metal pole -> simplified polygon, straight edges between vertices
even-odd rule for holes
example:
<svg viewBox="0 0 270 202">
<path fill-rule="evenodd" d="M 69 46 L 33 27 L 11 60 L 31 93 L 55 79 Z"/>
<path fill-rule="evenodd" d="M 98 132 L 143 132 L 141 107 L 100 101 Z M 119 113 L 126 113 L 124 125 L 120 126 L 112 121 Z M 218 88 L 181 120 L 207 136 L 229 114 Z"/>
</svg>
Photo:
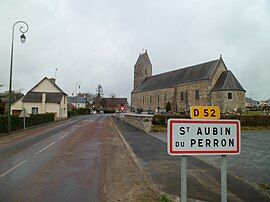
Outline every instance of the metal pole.
<svg viewBox="0 0 270 202">
<path fill-rule="evenodd" d="M 8 131 L 6 132 L 10 133 L 11 131 L 11 98 L 12 82 L 12 78 L 13 62 L 13 52 L 14 36 L 14 32 L 15 26 L 19 23 L 23 24 L 19 29 L 21 33 L 26 33 L 28 31 L 29 27 L 27 23 L 23 21 L 18 21 L 14 23 L 12 29 L 12 35 L 11 52 L 11 57 L 10 70 L 9 87 L 9 91 L 8 108 Z M 24 29 L 26 30 L 23 30 Z"/>
<path fill-rule="evenodd" d="M 182 156 L 181 157 L 181 202 L 186 202 L 187 200 L 187 183 L 186 168 L 186 156 L 184 155 Z"/>
<path fill-rule="evenodd" d="M 222 155 L 221 158 L 221 202 L 227 202 L 227 172 L 226 159 L 226 155 Z"/>
</svg>

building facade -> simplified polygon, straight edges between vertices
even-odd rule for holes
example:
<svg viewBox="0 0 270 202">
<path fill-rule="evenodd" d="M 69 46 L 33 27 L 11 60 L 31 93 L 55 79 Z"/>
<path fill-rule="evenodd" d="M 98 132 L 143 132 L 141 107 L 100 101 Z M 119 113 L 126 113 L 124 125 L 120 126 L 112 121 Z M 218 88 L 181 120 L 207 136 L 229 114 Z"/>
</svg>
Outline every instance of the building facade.
<svg viewBox="0 0 270 202">
<path fill-rule="evenodd" d="M 11 113 L 18 116 L 24 107 L 29 114 L 54 113 L 55 113 L 55 118 L 58 119 L 67 118 L 67 94 L 60 89 L 56 84 L 54 79 L 50 79 L 46 77 L 45 77 L 36 85 L 29 91 L 28 91 L 26 95 L 11 105 Z"/>
<path fill-rule="evenodd" d="M 227 68 L 221 56 L 219 59 L 203 63 L 156 75 L 152 75 L 152 65 L 146 50 L 144 54 L 140 54 L 134 66 L 134 88 L 131 94 L 131 105 L 135 108 L 141 108 L 144 110 L 149 110 L 164 109 L 167 103 L 170 102 L 173 111 L 189 111 L 191 106 L 206 106 L 215 105 L 220 107 L 223 113 L 239 109 L 243 110 L 245 107 L 245 91 L 231 71 L 227 69 Z"/>
</svg>

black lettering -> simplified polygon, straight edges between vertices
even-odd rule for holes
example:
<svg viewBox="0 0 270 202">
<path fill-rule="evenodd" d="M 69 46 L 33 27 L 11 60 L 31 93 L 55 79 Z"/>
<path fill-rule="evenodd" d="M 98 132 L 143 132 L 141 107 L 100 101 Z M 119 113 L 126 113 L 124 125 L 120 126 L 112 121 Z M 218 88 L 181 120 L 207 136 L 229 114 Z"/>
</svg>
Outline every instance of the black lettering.
<svg viewBox="0 0 270 202">
<path fill-rule="evenodd" d="M 209 135 L 210 133 L 210 127 L 205 127 L 205 135 Z"/>
<path fill-rule="evenodd" d="M 213 141 L 213 145 L 214 147 L 218 147 L 218 139 L 214 139 Z"/>
<path fill-rule="evenodd" d="M 180 127 L 180 135 L 184 135 L 185 133 L 185 127 Z"/>
<path fill-rule="evenodd" d="M 198 135 L 202 135 L 202 131 L 200 127 L 198 127 L 197 134 Z"/>
<path fill-rule="evenodd" d="M 215 110 L 213 109 L 211 109 L 211 117 L 215 117 Z"/>
<path fill-rule="evenodd" d="M 210 144 L 211 140 L 210 142 L 210 139 L 206 139 L 206 147 L 211 147 Z"/>
<path fill-rule="evenodd" d="M 229 139 L 229 147 L 234 147 L 234 139 Z"/>
<path fill-rule="evenodd" d="M 191 146 L 192 148 L 195 143 L 196 145 L 196 140 L 195 139 L 191 139 Z"/>
<path fill-rule="evenodd" d="M 198 139 L 198 147 L 203 147 L 202 141 L 204 140 L 202 139 Z"/>
<path fill-rule="evenodd" d="M 194 109 L 194 116 L 199 116 L 199 110 L 198 109 Z"/>
<path fill-rule="evenodd" d="M 224 139 L 221 140 L 221 144 L 224 148 L 226 145 L 226 140 Z"/>
<path fill-rule="evenodd" d="M 231 128 L 227 127 L 225 129 L 225 135 L 230 135 L 230 129 Z"/>
<path fill-rule="evenodd" d="M 208 114 L 208 109 L 204 109 L 204 116 L 207 117 L 208 117 L 209 113 Z"/>
<path fill-rule="evenodd" d="M 217 135 L 218 133 L 218 129 L 215 127 L 213 127 L 213 135 Z"/>
<path fill-rule="evenodd" d="M 179 142 L 175 142 L 175 147 L 179 147 Z"/>
</svg>

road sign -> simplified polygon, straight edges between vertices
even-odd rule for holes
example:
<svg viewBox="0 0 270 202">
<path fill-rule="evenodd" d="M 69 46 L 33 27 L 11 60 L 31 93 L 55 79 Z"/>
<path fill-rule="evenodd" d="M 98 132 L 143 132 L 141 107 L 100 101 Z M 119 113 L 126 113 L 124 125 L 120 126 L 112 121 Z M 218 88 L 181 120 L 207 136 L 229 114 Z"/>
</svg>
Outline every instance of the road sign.
<svg viewBox="0 0 270 202">
<path fill-rule="evenodd" d="M 169 119 L 168 124 L 168 145 L 167 150 L 170 155 L 227 155 L 225 154 L 235 155 L 240 153 L 240 122 L 237 120 L 204 120 L 196 119 L 198 120 L 182 119 Z"/>
<path fill-rule="evenodd" d="M 30 117 L 30 116 L 26 109 L 24 107 L 19 116 L 19 117 L 23 118 L 24 117 Z"/>
<path fill-rule="evenodd" d="M 193 106 L 190 108 L 191 118 L 194 119 L 219 119 L 220 117 L 220 108 L 217 106 Z"/>
</svg>

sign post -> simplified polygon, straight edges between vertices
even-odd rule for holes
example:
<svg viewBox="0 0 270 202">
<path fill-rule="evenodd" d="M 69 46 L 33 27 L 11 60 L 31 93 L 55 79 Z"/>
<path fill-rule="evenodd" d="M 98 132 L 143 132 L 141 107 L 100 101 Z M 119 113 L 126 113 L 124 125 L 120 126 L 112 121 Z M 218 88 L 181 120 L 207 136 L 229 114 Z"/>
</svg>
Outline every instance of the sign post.
<svg viewBox="0 0 270 202">
<path fill-rule="evenodd" d="M 227 172 L 226 159 L 226 155 L 222 155 L 221 158 L 221 202 L 227 202 Z"/>
<path fill-rule="evenodd" d="M 195 119 L 168 119 L 167 151 L 169 155 L 181 155 L 181 201 L 187 201 L 186 167 L 186 155 L 221 155 L 221 201 L 223 202 L 227 201 L 227 178 L 226 155 L 236 155 L 240 153 L 240 124 L 239 120 L 216 120 L 220 118 L 220 111 L 218 107 L 204 107 L 201 106 L 197 107 L 191 107 L 191 117 Z M 202 119 L 200 118 L 207 118 L 208 119 Z"/>
<path fill-rule="evenodd" d="M 26 125 L 25 123 L 26 123 L 25 119 L 26 117 L 30 117 L 30 116 L 26 109 L 24 108 L 23 108 L 21 113 L 20 113 L 19 117 L 22 117 L 23 119 L 23 126 L 25 131 Z"/>
<path fill-rule="evenodd" d="M 187 184 L 186 169 L 186 156 L 184 155 L 182 156 L 181 157 L 181 202 L 184 201 L 182 202 L 186 202 L 187 200 Z"/>
</svg>

